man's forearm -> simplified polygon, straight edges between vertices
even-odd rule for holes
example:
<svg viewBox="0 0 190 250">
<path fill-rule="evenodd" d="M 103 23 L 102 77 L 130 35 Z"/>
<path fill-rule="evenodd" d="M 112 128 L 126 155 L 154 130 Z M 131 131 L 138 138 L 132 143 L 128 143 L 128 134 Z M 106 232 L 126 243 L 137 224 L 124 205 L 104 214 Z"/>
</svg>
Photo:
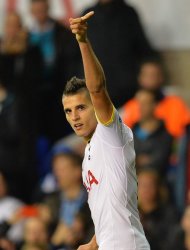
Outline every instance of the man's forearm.
<svg viewBox="0 0 190 250">
<path fill-rule="evenodd" d="M 77 41 L 78 41 L 82 57 L 84 70 L 85 75 L 86 85 L 90 94 L 91 100 L 98 118 L 102 123 L 107 123 L 110 119 L 113 113 L 113 105 L 111 101 L 108 93 L 106 89 L 106 82 L 104 72 L 101 65 L 94 52 L 92 48 L 90 43 L 87 38 L 87 21 L 95 12 L 88 12 L 85 16 L 78 18 L 74 19 L 70 18 L 70 26 L 72 31 L 76 36 Z"/>
<path fill-rule="evenodd" d="M 85 42 L 79 42 L 79 45 L 82 57 L 84 69 L 85 76 L 87 87 L 90 93 L 95 93 L 100 91 L 102 87 L 105 87 L 105 77 L 104 72 L 101 65 L 98 60 L 94 53 L 90 43 L 88 40 Z"/>
</svg>

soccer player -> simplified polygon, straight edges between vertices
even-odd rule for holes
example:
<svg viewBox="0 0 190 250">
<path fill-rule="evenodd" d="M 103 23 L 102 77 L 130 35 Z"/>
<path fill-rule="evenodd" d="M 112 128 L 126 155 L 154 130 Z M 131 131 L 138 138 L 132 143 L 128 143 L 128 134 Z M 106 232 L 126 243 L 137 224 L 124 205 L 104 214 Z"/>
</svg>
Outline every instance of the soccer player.
<svg viewBox="0 0 190 250">
<path fill-rule="evenodd" d="M 144 234 L 142 226 L 140 222 L 137 206 L 137 183 L 135 167 L 135 155 L 133 143 L 133 136 L 131 130 L 126 126 L 122 122 L 117 111 L 114 107 L 109 97 L 106 87 L 106 82 L 103 70 L 99 62 L 94 53 L 87 36 L 87 21 L 94 13 L 89 11 L 85 16 L 78 18 L 70 19 L 70 26 L 73 33 L 74 33 L 79 44 L 84 66 L 85 80 L 81 80 L 74 77 L 67 83 L 63 95 L 63 105 L 67 120 L 77 135 L 83 137 L 87 142 L 83 164 L 83 181 L 88 193 L 88 201 L 92 217 L 95 227 L 95 235 L 88 244 L 80 246 L 78 250 L 149 250 L 150 248 Z"/>
</svg>

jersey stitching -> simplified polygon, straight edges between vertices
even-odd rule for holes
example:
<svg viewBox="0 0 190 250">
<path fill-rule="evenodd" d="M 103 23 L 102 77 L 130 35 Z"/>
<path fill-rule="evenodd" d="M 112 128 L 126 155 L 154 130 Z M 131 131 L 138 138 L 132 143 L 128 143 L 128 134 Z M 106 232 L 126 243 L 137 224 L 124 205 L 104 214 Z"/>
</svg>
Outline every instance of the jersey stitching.
<svg viewBox="0 0 190 250">
<path fill-rule="evenodd" d="M 126 164 L 125 165 L 124 148 L 125 148 L 125 146 L 122 147 L 122 158 L 123 158 L 123 163 L 125 167 Z M 127 178 L 127 172 L 125 171 L 125 178 L 126 178 L 126 183 L 127 185 L 126 185 L 126 190 L 128 191 L 128 178 Z M 126 194 L 126 205 L 127 205 L 127 194 Z M 128 193 L 126 192 L 126 193 Z"/>
<path fill-rule="evenodd" d="M 127 163 L 128 168 L 130 165 L 131 165 L 126 157 L 125 159 Z M 128 144 L 129 146 L 129 143 L 126 143 L 123 147 L 123 151 L 124 149 Z M 136 159 L 136 154 L 135 157 Z"/>
<path fill-rule="evenodd" d="M 133 226 L 130 219 L 131 215 L 131 213 L 127 208 L 128 201 L 128 197 L 126 193 L 126 208 L 129 212 L 129 219 L 133 233 L 134 244 L 135 248 L 134 250 L 138 248 L 135 247 L 137 247 L 135 237 L 135 233 L 133 227 Z M 129 165 L 129 164 L 128 160 L 124 157 L 124 150 L 125 146 L 123 146 L 122 150 L 123 162 L 124 166 Z M 127 185 L 126 189 L 128 192 L 128 181 L 127 170 L 125 173 Z M 128 164 L 125 163 L 127 162 Z"/>
<path fill-rule="evenodd" d="M 111 218 L 110 222 L 112 225 L 112 237 L 114 242 L 113 243 L 114 247 L 113 250 L 117 250 L 115 248 L 115 241 L 113 232 L 114 232 L 113 218 L 111 206 L 110 207 L 110 214 Z M 106 169 L 106 181 L 107 191 L 109 188 L 109 192 L 110 191 L 108 183 L 108 177 L 107 179 L 108 174 L 107 172 L 108 170 L 105 158 L 105 154 L 104 153 L 103 148 L 102 149 L 104 161 L 104 163 L 106 167 L 105 171 Z M 110 206 L 110 202 L 109 195 L 107 195 L 108 201 Z M 103 146 L 101 142 L 101 147 L 103 147 Z"/>
</svg>

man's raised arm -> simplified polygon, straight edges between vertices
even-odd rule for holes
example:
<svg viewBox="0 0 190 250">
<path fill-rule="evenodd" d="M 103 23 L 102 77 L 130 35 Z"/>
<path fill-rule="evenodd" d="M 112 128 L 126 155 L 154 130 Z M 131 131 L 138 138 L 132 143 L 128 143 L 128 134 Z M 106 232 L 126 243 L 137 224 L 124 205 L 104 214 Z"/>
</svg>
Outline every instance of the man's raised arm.
<svg viewBox="0 0 190 250">
<path fill-rule="evenodd" d="M 105 77 L 104 72 L 100 63 L 94 53 L 89 41 L 87 37 L 87 20 L 93 16 L 94 12 L 88 12 L 85 16 L 78 18 L 74 19 L 70 18 L 70 26 L 72 31 L 76 36 L 77 41 L 78 41 L 82 57 L 83 63 L 86 82 L 96 114 L 99 120 L 103 123 L 108 123 L 111 119 L 113 112 L 113 106 L 110 99 L 106 89 L 106 81 Z"/>
</svg>

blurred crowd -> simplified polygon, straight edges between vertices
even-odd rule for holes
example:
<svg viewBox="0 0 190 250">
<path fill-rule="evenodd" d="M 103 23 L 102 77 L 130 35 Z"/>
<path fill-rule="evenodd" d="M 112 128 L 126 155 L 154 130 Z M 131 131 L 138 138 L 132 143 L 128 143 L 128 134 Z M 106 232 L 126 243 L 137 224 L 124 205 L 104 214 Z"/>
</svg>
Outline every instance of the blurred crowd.
<svg viewBox="0 0 190 250">
<path fill-rule="evenodd" d="M 74 135 L 66 121 L 61 102 L 62 92 L 67 81 L 73 76 L 84 78 L 80 53 L 77 43 L 68 28 L 58 21 L 50 17 L 48 0 L 31 0 L 31 14 L 33 18 L 33 24 L 30 28 L 24 26 L 21 18 L 18 13 L 11 11 L 6 15 L 2 37 L 0 39 L 0 249 L 9 250 L 75 250 L 79 245 L 89 241 L 94 233 L 93 225 L 87 203 L 87 193 L 82 184 L 82 159 L 85 147 L 85 143 Z M 114 105 L 119 109 L 124 123 L 133 130 L 136 155 L 136 166 L 138 178 L 138 196 L 140 216 L 144 229 L 152 250 L 190 250 L 190 110 L 181 97 L 169 94 L 167 90 L 168 75 L 161 56 L 151 45 L 147 39 L 136 11 L 122 0 L 99 0 L 97 4 L 89 9 L 95 11 L 95 15 L 89 22 L 89 38 L 92 43 L 96 53 L 102 64 L 107 78 L 107 86 Z M 81 15 L 89 11 L 87 8 Z"/>
</svg>

